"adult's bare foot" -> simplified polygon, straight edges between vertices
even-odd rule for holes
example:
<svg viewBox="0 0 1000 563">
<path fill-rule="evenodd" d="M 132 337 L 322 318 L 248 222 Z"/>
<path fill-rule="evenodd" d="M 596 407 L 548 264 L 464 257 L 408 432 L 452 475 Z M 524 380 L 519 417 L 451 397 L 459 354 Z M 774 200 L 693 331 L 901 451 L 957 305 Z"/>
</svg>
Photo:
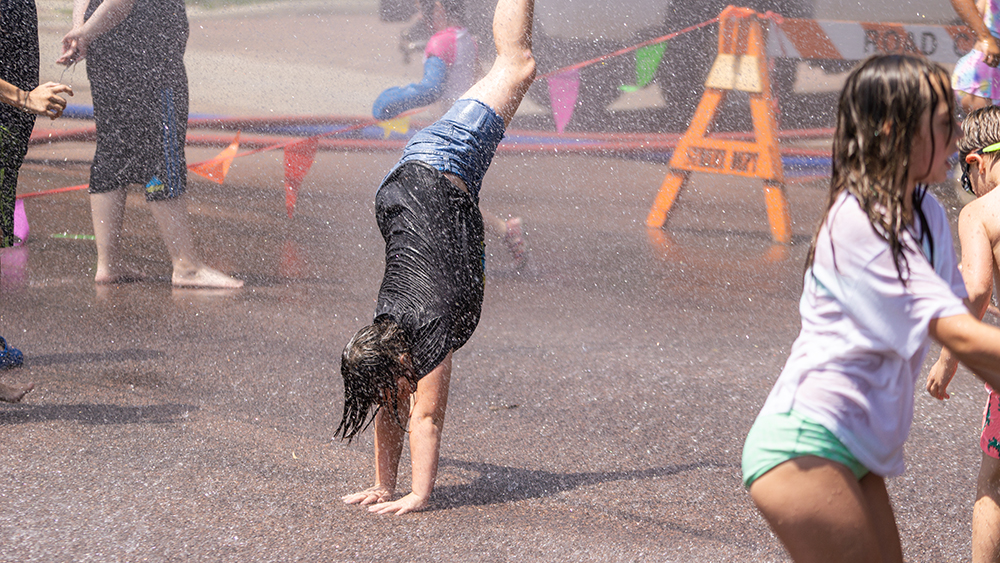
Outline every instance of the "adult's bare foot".
<svg viewBox="0 0 1000 563">
<path fill-rule="evenodd" d="M 4 384 L 0 384 L 0 401 L 11 403 L 18 403 L 29 392 L 34 389 L 34 383 L 30 383 L 22 386 L 9 386 Z"/>
<path fill-rule="evenodd" d="M 202 265 L 200 268 L 187 272 L 182 272 L 174 271 L 172 277 L 172 284 L 176 287 L 203 288 L 234 289 L 240 288 L 244 285 L 243 281 L 227 275 L 217 270 Z"/>
</svg>

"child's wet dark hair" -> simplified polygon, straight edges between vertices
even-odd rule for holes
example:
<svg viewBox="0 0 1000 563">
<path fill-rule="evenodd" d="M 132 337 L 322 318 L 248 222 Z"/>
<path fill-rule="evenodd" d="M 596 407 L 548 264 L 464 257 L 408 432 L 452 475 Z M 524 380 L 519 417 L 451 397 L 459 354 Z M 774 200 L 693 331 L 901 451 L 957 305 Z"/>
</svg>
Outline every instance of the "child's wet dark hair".
<svg viewBox="0 0 1000 563">
<path fill-rule="evenodd" d="M 962 173 L 961 181 L 963 189 L 970 194 L 974 193 L 969 178 L 970 166 L 966 161 L 966 157 L 972 153 L 977 153 L 987 162 L 993 162 L 1000 157 L 1000 153 L 994 145 L 1000 143 L 1000 107 L 991 105 L 972 111 L 962 123 L 963 136 L 958 143 L 958 155 Z M 989 147 L 989 152 L 984 150 Z"/>
<path fill-rule="evenodd" d="M 963 138 L 959 140 L 958 145 L 959 156 L 963 161 L 968 154 L 996 143 L 1000 142 L 1000 107 L 991 105 L 975 110 L 968 115 L 962 124 Z M 996 153 L 988 153 L 992 157 L 996 157 Z"/>
<path fill-rule="evenodd" d="M 344 408 L 341 422 L 334 435 L 350 441 L 371 424 L 380 408 L 389 407 L 397 420 L 402 425 L 402 420 L 398 411 L 397 388 L 399 377 L 411 378 L 410 370 L 402 360 L 409 355 L 408 341 L 403 330 L 396 322 L 386 318 L 379 318 L 374 323 L 359 330 L 343 350 L 341 368 L 344 385 Z"/>
<path fill-rule="evenodd" d="M 950 76 L 943 67 L 920 56 L 908 55 L 883 55 L 872 57 L 862 62 L 848 77 L 839 99 L 836 130 L 833 143 L 832 174 L 826 210 L 817 232 L 826 221 L 830 210 L 842 192 L 847 191 L 857 199 L 869 218 L 874 230 L 889 244 L 900 279 L 905 285 L 908 273 L 901 237 L 910 224 L 905 212 L 905 197 L 911 167 L 931 166 L 931 162 L 910 162 L 914 139 L 920 138 L 924 127 L 930 128 L 930 115 L 942 99 L 948 104 L 950 113 L 954 116 L 955 104 L 950 85 Z M 921 201 L 927 189 L 919 185 L 912 195 L 914 213 L 922 214 Z M 933 242 L 927 229 L 921 229 L 917 239 L 926 238 L 933 254 Z M 807 270 L 812 264 L 816 241 L 815 236 L 806 261 Z M 934 152 L 946 148 L 933 146 L 934 136 L 931 132 L 930 139 Z"/>
</svg>

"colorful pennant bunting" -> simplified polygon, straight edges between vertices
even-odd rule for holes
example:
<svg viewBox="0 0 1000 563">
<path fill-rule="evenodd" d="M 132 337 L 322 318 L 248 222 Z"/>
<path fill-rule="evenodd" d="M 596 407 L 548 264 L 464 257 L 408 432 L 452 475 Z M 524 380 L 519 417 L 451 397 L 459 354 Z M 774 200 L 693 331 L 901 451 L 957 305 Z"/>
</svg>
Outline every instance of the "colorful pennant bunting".
<svg viewBox="0 0 1000 563">
<path fill-rule="evenodd" d="M 209 180 L 219 184 L 222 184 L 235 157 L 239 148 L 240 131 L 238 131 L 233 142 L 213 159 L 203 162 L 190 165 L 189 170 L 204 177 Z"/>
<path fill-rule="evenodd" d="M 634 92 L 648 85 L 652 80 L 661 61 L 666 48 L 666 43 L 659 43 L 640 48 L 636 52 L 636 85 L 623 85 L 619 87 L 621 91 L 630 92 Z"/>
<path fill-rule="evenodd" d="M 558 133 L 563 133 L 572 116 L 575 106 L 579 91 L 580 78 L 579 69 L 573 69 L 551 76 L 547 79 L 552 111 Z"/>
<path fill-rule="evenodd" d="M 312 137 L 302 141 L 289 144 L 284 147 L 285 182 L 286 208 L 289 218 L 292 218 L 298 191 L 304 178 L 313 164 L 318 145 L 318 138 Z"/>
</svg>

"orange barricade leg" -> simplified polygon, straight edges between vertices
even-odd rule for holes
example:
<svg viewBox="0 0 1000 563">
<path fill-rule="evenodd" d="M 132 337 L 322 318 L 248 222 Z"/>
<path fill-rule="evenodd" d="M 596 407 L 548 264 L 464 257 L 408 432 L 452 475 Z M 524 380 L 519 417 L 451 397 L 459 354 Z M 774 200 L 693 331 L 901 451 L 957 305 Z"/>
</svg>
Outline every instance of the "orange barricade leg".
<svg viewBox="0 0 1000 563">
<path fill-rule="evenodd" d="M 771 232 L 775 241 L 785 244 L 789 243 L 791 239 L 791 225 L 787 201 L 785 197 L 783 184 L 765 179 L 763 186 L 767 210 L 767 214 Z"/>
<path fill-rule="evenodd" d="M 666 221 L 667 215 L 678 195 L 680 190 L 688 175 L 687 173 L 678 171 L 672 171 L 667 174 L 662 184 L 659 192 L 647 217 L 646 226 L 650 228 L 662 228 Z"/>
<path fill-rule="evenodd" d="M 754 10 L 730 7 L 720 13 L 719 54 L 705 82 L 706 88 L 688 128 L 677 144 L 669 164 L 670 168 L 646 220 L 647 228 L 662 228 L 671 207 L 690 172 L 744 176 L 762 179 L 771 234 L 776 242 L 787 244 L 791 239 L 791 226 L 787 201 L 784 194 L 782 162 L 779 152 L 766 49 L 766 31 Z M 711 129 L 728 91 L 740 90 L 748 93 L 754 133 L 752 142 L 713 135 Z"/>
</svg>

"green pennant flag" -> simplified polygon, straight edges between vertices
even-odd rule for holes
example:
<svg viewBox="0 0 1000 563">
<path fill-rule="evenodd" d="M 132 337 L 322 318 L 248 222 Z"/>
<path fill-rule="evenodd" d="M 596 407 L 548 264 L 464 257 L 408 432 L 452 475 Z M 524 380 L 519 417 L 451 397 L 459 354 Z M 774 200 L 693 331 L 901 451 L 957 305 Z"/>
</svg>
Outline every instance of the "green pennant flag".
<svg viewBox="0 0 1000 563">
<path fill-rule="evenodd" d="M 619 87 L 621 91 L 633 92 L 643 88 L 651 82 L 662 59 L 666 46 L 666 41 L 640 48 L 636 52 L 636 71 L 637 81 L 636 85 L 623 85 Z"/>
</svg>

